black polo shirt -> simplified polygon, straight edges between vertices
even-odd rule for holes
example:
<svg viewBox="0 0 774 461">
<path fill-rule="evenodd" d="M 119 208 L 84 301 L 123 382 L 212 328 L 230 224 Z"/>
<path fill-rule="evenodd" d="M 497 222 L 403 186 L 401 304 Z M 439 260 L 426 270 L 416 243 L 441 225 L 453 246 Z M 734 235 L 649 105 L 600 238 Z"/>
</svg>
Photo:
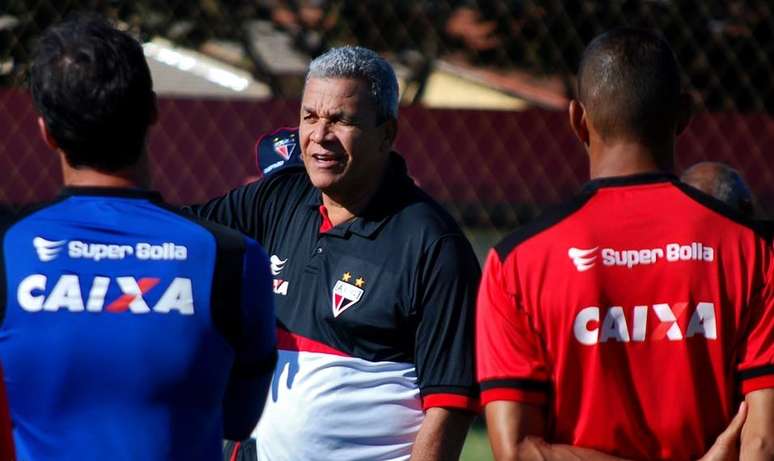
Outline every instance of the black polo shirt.
<svg viewBox="0 0 774 461">
<path fill-rule="evenodd" d="M 435 406 L 471 409 L 477 407 L 473 345 L 474 308 L 480 268 L 470 244 L 449 214 L 414 184 L 401 157 L 393 153 L 383 184 L 360 217 L 321 232 L 324 217 L 320 190 L 313 187 L 303 167 L 292 167 L 192 209 L 197 215 L 234 228 L 261 242 L 271 256 L 279 334 L 280 361 L 273 389 L 303 388 L 302 378 L 309 377 L 311 389 L 320 390 L 313 371 L 305 375 L 305 358 L 309 354 L 320 360 L 334 357 L 342 372 L 328 375 L 332 367 L 324 367 L 318 374 L 337 380 L 339 395 L 328 403 L 315 401 L 314 415 L 347 408 L 345 414 L 368 413 L 366 397 L 362 407 L 354 404 L 359 388 L 370 388 L 375 403 L 420 410 Z M 418 393 L 395 393 L 395 397 L 378 394 L 383 382 L 377 376 L 387 363 L 405 366 L 400 373 Z M 312 430 L 309 438 L 324 438 L 325 424 L 315 423 L 314 428 L 286 427 L 289 431 Z M 283 351 L 286 359 L 293 361 L 288 382 L 282 381 Z M 273 419 L 271 405 L 282 401 L 281 393 L 271 400 L 261 424 Z M 312 411 L 288 405 L 282 406 L 283 412 Z M 357 360 L 352 369 L 344 357 Z M 374 382 L 362 375 L 374 372 Z M 310 368 L 321 366 L 318 360 Z M 384 431 L 401 431 L 385 427 Z"/>
</svg>

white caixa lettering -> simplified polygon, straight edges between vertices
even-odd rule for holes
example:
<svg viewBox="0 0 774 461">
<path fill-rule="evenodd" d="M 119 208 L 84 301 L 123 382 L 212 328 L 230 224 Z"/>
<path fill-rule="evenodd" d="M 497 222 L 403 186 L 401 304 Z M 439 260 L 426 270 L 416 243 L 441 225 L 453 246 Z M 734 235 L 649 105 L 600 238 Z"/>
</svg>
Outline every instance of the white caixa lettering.
<svg viewBox="0 0 774 461">
<path fill-rule="evenodd" d="M 610 342 L 642 342 L 648 340 L 657 340 L 680 341 L 700 335 L 709 340 L 717 340 L 717 329 L 715 304 L 710 302 L 698 302 L 691 311 L 687 302 L 669 304 L 639 305 L 633 307 L 628 320 L 623 306 L 613 306 L 603 310 L 596 306 L 585 307 L 577 313 L 573 326 L 573 333 L 576 340 L 584 345 L 592 345 Z M 685 333 L 680 327 L 680 317 L 691 314 Z M 648 311 L 653 313 L 658 322 L 648 328 Z"/>
<path fill-rule="evenodd" d="M 159 278 L 139 278 L 125 276 L 112 279 L 108 277 L 98 276 L 92 279 L 87 292 L 88 296 L 84 299 L 79 276 L 72 274 L 64 274 L 57 279 L 48 295 L 46 293 L 48 278 L 41 274 L 34 274 L 22 279 L 17 288 L 17 301 L 23 310 L 33 313 L 44 311 L 51 312 L 63 311 L 76 312 L 129 312 L 133 314 L 146 314 L 151 312 L 166 314 L 176 311 L 182 315 L 191 315 L 195 313 L 192 283 L 189 278 L 176 277 L 167 285 L 158 301 L 151 308 L 143 297 L 161 282 Z M 106 306 L 106 295 L 111 284 L 115 284 L 121 295 Z"/>
</svg>

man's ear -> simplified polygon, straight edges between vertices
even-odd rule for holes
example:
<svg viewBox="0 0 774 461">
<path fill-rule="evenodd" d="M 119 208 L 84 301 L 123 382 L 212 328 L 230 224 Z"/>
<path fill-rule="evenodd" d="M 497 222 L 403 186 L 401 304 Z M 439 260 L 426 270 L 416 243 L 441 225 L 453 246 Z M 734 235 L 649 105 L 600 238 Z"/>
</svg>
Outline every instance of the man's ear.
<svg viewBox="0 0 774 461">
<path fill-rule="evenodd" d="M 578 100 L 571 100 L 568 110 L 569 120 L 572 131 L 583 145 L 587 147 L 589 146 L 589 133 L 587 115 L 584 107 Z"/>
<path fill-rule="evenodd" d="M 58 144 L 51 134 L 49 130 L 43 117 L 38 115 L 37 122 L 40 134 L 45 143 L 53 150 L 58 150 L 59 146 Z"/>
<path fill-rule="evenodd" d="M 693 113 L 693 103 L 692 99 L 688 93 L 681 93 L 679 100 L 679 103 L 676 130 L 676 135 L 680 135 L 689 124 Z"/>
</svg>

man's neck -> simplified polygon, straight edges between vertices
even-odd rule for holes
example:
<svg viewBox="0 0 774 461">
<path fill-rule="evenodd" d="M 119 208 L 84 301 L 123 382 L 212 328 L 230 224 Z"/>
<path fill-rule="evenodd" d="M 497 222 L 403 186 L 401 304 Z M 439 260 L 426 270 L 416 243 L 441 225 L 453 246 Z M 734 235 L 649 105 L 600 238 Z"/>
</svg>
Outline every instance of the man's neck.
<svg viewBox="0 0 774 461">
<path fill-rule="evenodd" d="M 373 189 L 367 194 L 358 195 L 357 197 L 343 197 L 331 196 L 324 192 L 322 194 L 322 200 L 323 204 L 326 208 L 330 220 L 332 225 L 336 226 L 340 224 L 353 219 L 362 213 L 374 195 L 377 189 Z"/>
<path fill-rule="evenodd" d="M 143 174 L 148 170 L 143 159 L 138 164 L 116 171 L 106 172 L 84 167 L 76 168 L 69 165 L 62 155 L 62 172 L 64 185 L 71 187 L 102 187 L 125 188 L 147 188 L 149 175 Z"/>
<path fill-rule="evenodd" d="M 327 211 L 329 219 L 332 225 L 336 226 L 340 224 L 353 219 L 362 213 L 374 197 L 381 186 L 386 172 L 386 167 L 379 180 L 373 181 L 347 193 L 322 192 L 322 201 Z"/>
<path fill-rule="evenodd" d="M 590 160 L 590 178 L 594 179 L 607 177 L 624 176 L 656 172 L 672 172 L 674 168 L 674 160 L 673 147 L 669 146 L 658 148 L 649 147 L 637 142 L 623 141 L 617 141 L 613 143 L 598 142 L 589 152 Z"/>
</svg>

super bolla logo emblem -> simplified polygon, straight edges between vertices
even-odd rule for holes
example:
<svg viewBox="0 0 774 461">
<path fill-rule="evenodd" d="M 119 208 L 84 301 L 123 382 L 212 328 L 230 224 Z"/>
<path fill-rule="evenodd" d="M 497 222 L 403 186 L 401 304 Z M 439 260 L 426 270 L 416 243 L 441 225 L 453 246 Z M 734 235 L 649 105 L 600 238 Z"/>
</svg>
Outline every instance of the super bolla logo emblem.
<svg viewBox="0 0 774 461">
<path fill-rule="evenodd" d="M 364 292 L 365 280 L 363 277 L 358 277 L 354 280 L 354 284 L 348 282 L 353 278 L 351 272 L 345 272 L 340 280 L 337 281 L 332 290 L 332 306 L 334 317 L 338 317 L 342 313 L 356 303 L 360 301 Z"/>
<path fill-rule="evenodd" d="M 276 255 L 271 255 L 270 260 L 270 266 L 271 272 L 274 277 L 273 282 L 273 292 L 280 295 L 287 296 L 288 292 L 289 282 L 279 277 L 285 266 L 288 260 L 287 258 L 283 260 Z"/>
<path fill-rule="evenodd" d="M 161 283 L 161 279 L 152 277 L 136 278 L 129 276 L 112 278 L 101 276 L 94 277 L 89 285 L 82 286 L 78 275 L 70 274 L 61 275 L 46 295 L 49 278 L 41 274 L 34 274 L 22 279 L 17 288 L 17 302 L 27 312 L 39 312 L 43 311 L 54 312 L 61 310 L 72 312 L 101 312 L 143 314 L 152 312 L 166 314 L 176 311 L 182 315 L 194 315 L 194 305 L 191 279 L 177 276 L 167 285 Z M 163 286 L 164 291 L 152 307 L 147 302 L 144 296 L 153 290 L 160 291 Z M 120 292 L 119 296 L 109 302 L 105 300 L 110 286 L 115 286 Z"/>
<path fill-rule="evenodd" d="M 67 240 L 62 240 L 56 241 L 48 240 L 38 236 L 34 238 L 32 242 L 41 262 L 48 262 L 57 258 Z"/>
</svg>

